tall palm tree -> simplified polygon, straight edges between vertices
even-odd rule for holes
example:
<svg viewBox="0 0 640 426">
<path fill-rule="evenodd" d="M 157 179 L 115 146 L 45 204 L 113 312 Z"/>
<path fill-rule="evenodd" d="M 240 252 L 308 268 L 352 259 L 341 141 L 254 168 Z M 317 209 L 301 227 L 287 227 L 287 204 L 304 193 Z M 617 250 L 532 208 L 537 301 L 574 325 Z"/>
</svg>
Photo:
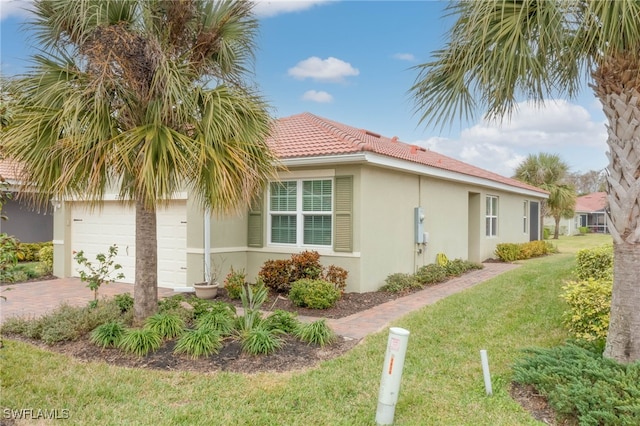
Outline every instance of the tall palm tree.
<svg viewBox="0 0 640 426">
<path fill-rule="evenodd" d="M 526 97 L 540 104 L 547 98 L 559 96 L 575 97 L 586 80 L 602 104 L 608 123 L 608 199 L 614 248 L 614 279 L 610 326 L 604 355 L 626 363 L 640 359 L 640 285 L 637 279 L 640 251 L 640 1 L 556 0 L 484 0 L 452 3 L 448 11 L 456 18 L 444 48 L 435 52 L 432 61 L 417 66 L 420 71 L 412 90 L 422 122 L 447 124 L 458 118 L 472 119 L 478 112 L 485 112 L 489 118 L 499 118 L 510 114 L 516 106 L 518 97 Z"/>
<path fill-rule="evenodd" d="M 544 227 L 543 217 L 552 216 L 555 221 L 554 239 L 558 239 L 559 235 L 559 223 L 561 218 L 569 218 L 573 217 L 576 200 L 576 194 L 574 188 L 563 183 L 567 176 L 569 168 L 568 164 L 561 159 L 557 154 L 541 153 L 528 155 L 523 162 L 519 164 L 515 171 L 514 178 L 549 191 L 549 198 L 541 203 L 541 227 Z"/>
<path fill-rule="evenodd" d="M 37 202 L 46 203 L 51 196 L 87 200 L 99 206 L 107 188 L 116 188 L 121 198 L 135 204 L 136 254 L 134 298 L 135 319 L 139 321 L 157 310 L 157 259 L 156 208 L 171 199 L 173 194 L 186 189 L 202 206 L 216 212 L 235 210 L 247 203 L 274 173 L 275 158 L 265 143 L 270 127 L 269 108 L 247 79 L 252 64 L 257 23 L 248 1 L 166 0 L 37 0 L 34 4 L 35 18 L 32 23 L 44 52 L 34 56 L 32 69 L 17 82 L 19 95 L 13 123 L 3 138 L 7 154 L 25 165 L 25 184 L 36 184 L 41 191 Z"/>
</svg>

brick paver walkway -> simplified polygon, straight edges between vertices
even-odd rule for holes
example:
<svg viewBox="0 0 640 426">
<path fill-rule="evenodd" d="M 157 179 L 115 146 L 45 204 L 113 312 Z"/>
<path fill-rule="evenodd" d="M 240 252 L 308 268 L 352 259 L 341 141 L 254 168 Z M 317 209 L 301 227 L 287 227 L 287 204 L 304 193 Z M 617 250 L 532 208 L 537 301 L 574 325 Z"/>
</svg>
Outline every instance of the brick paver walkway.
<svg viewBox="0 0 640 426">
<path fill-rule="evenodd" d="M 436 302 L 448 296 L 471 287 L 519 266 L 515 264 L 495 263 L 485 263 L 484 269 L 471 272 L 465 275 L 411 294 L 344 318 L 328 320 L 328 323 L 337 334 L 348 338 L 359 339 L 383 329 L 395 320 L 411 312 Z M 12 316 L 38 317 L 54 309 L 63 302 L 76 306 L 86 305 L 93 298 L 93 294 L 77 277 L 18 284 L 9 291 L 3 291 L 8 287 L 0 287 L 7 300 L 0 300 L 0 321 Z M 111 283 L 100 287 L 100 295 L 109 297 L 126 292 L 133 294 L 133 284 Z M 172 289 L 159 288 L 159 298 L 174 294 Z M 316 318 L 299 318 L 310 322 Z"/>
<path fill-rule="evenodd" d="M 60 279 L 23 283 L 0 287 L 1 294 L 8 300 L 0 300 L 0 322 L 11 316 L 38 317 L 57 308 L 62 302 L 74 306 L 80 306 L 87 305 L 89 301 L 93 300 L 93 292 L 77 278 L 64 278 Z M 119 283 L 111 283 L 100 286 L 99 297 L 111 297 L 117 294 L 128 293 L 133 294 L 133 284 Z M 172 289 L 158 288 L 159 297 L 169 296 L 174 294 Z"/>
<path fill-rule="evenodd" d="M 380 331 L 386 327 L 393 321 L 409 313 L 436 302 L 450 295 L 457 293 L 494 277 L 504 272 L 517 268 L 518 264 L 496 263 L 485 263 L 483 269 L 470 272 L 465 275 L 394 300 L 375 307 L 371 309 L 338 319 L 331 319 L 327 321 L 331 328 L 339 335 L 355 339 L 359 339 L 376 332 Z"/>
</svg>

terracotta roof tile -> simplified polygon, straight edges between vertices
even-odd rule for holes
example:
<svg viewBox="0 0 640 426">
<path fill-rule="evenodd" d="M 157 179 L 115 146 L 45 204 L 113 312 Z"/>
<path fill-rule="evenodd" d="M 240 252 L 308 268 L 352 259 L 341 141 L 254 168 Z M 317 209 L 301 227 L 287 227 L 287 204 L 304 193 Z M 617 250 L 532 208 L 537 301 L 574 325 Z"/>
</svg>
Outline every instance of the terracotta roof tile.
<svg viewBox="0 0 640 426">
<path fill-rule="evenodd" d="M 606 192 L 596 192 L 590 194 L 579 197 L 577 197 L 575 211 L 578 212 L 593 212 L 602 211 L 606 208 L 607 204 L 607 196 Z"/>
<path fill-rule="evenodd" d="M 408 161 L 487 180 L 546 194 L 543 190 L 524 183 L 471 165 L 415 145 L 410 145 L 399 141 L 397 137 L 388 138 L 367 130 L 352 127 L 307 113 L 303 113 L 279 119 L 275 122 L 273 134 L 269 140 L 269 144 L 280 159 L 287 159 L 345 154 L 368 151 L 389 157 Z"/>
<path fill-rule="evenodd" d="M 16 162 L 11 160 L 5 159 L 0 159 L 0 175 L 6 180 L 16 181 L 19 180 L 20 168 Z"/>
</svg>

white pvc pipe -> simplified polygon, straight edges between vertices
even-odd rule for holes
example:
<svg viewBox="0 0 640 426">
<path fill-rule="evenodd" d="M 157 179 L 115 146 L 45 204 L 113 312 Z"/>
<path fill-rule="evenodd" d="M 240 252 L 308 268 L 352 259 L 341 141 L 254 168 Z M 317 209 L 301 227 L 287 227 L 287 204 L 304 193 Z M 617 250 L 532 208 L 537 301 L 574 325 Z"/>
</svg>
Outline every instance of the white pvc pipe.
<svg viewBox="0 0 640 426">
<path fill-rule="evenodd" d="M 377 425 L 389 425 L 393 424 L 396 403 L 398 399 L 401 379 L 409 336 L 409 331 L 398 327 L 392 327 L 390 329 L 382 372 L 376 418 Z"/>
<path fill-rule="evenodd" d="M 487 395 L 492 395 L 492 386 L 488 360 L 487 351 L 483 349 L 480 351 L 482 368 L 483 369 L 483 373 L 485 388 Z"/>
<path fill-rule="evenodd" d="M 204 279 L 206 282 L 209 278 L 211 273 L 211 246 L 210 242 L 211 236 L 211 215 L 208 209 L 204 213 L 204 228 L 203 232 L 204 252 Z"/>
</svg>

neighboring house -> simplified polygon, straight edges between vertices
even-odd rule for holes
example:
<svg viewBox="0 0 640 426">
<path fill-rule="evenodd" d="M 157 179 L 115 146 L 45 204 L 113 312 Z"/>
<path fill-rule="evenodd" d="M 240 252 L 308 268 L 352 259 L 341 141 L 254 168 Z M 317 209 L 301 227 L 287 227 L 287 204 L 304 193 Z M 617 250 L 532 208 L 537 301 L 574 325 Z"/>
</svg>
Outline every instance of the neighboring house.
<svg viewBox="0 0 640 426">
<path fill-rule="evenodd" d="M 604 233 L 608 233 L 608 221 L 606 212 L 607 204 L 607 196 L 606 192 L 597 192 L 581 196 L 576 198 L 575 215 L 569 219 L 560 219 L 560 235 L 574 235 L 579 233 L 579 227 L 587 227 L 589 232 Z M 549 228 L 552 234 L 554 230 L 555 224 L 553 217 L 544 217 L 544 226 Z"/>
<path fill-rule="evenodd" d="M 26 196 L 18 192 L 19 182 L 19 167 L 15 162 L 4 159 L 0 161 L 0 175 L 5 179 L 8 184 L 12 198 L 6 201 L 2 208 L 2 214 L 7 216 L 8 220 L 0 220 L 0 233 L 5 233 L 13 236 L 22 242 L 38 242 L 51 241 L 53 237 L 53 221 L 52 206 L 47 206 L 41 210 L 33 207 Z"/>
<path fill-rule="evenodd" d="M 606 192 L 597 192 L 582 196 L 577 198 L 576 203 L 574 223 L 576 227 L 589 227 L 589 232 L 604 233 L 609 233 L 607 214 L 606 210 L 608 205 Z"/>
<path fill-rule="evenodd" d="M 178 194 L 167 207 L 158 211 L 158 257 L 160 286 L 183 288 L 202 281 L 205 259 L 210 258 L 223 268 L 220 282 L 231 266 L 237 270 L 244 269 L 252 281 L 265 260 L 288 257 L 305 250 L 317 250 L 324 265 L 334 264 L 349 270 L 347 292 L 377 291 L 389 274 L 399 272 L 411 273 L 421 266 L 434 262 L 437 253 L 445 253 L 448 257 L 481 261 L 493 257 L 496 244 L 506 242 L 517 243 L 540 239 L 539 205 L 548 195 L 545 191 L 399 140 L 304 113 L 277 120 L 269 143 L 287 169 L 279 174 L 279 181 L 270 183 L 261 198 L 244 214 L 216 217 L 204 213 L 187 193 Z M 111 243 L 119 246 L 118 262 L 123 265 L 127 282 L 134 279 L 134 210 L 113 197 L 106 197 L 102 210 L 91 212 L 83 202 L 65 201 L 55 214 L 54 237 L 55 274 L 59 276 L 78 275 L 72 260 L 72 251 L 83 249 L 89 257 L 106 250 Z"/>
</svg>

